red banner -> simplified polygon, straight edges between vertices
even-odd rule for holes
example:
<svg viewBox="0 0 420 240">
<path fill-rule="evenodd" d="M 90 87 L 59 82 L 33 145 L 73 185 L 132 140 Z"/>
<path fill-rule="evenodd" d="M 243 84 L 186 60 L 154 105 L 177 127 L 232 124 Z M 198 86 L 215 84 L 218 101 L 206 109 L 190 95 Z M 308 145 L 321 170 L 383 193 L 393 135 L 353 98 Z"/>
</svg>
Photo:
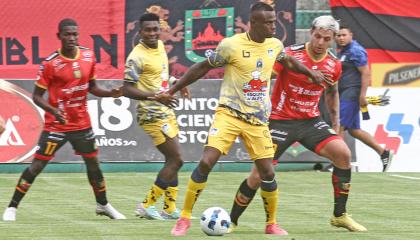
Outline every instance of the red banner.
<svg viewBox="0 0 420 240">
<path fill-rule="evenodd" d="M 15 79 L 35 79 L 37 71 L 42 60 L 60 47 L 60 42 L 56 37 L 58 22 L 64 18 L 72 18 L 78 23 L 80 32 L 79 45 L 94 49 L 98 62 L 98 78 L 105 79 L 122 79 L 124 64 L 124 50 L 125 34 L 124 29 L 125 1 L 117 0 L 74 0 L 70 1 L 64 0 L 41 0 L 35 1 L 15 0 L 13 1 L 0 1 L 0 8 L 2 13 L 0 17 L 0 78 Z"/>
</svg>

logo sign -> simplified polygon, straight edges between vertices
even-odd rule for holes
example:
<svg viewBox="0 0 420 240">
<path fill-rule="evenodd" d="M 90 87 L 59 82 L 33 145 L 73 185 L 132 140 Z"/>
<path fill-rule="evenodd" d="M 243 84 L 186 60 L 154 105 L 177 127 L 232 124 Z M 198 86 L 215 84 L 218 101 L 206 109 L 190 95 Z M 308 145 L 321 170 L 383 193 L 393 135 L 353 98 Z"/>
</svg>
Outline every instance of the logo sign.
<svg viewBox="0 0 420 240">
<path fill-rule="evenodd" d="M 20 162 L 30 158 L 36 150 L 38 139 L 43 128 L 43 119 L 41 113 L 31 99 L 31 94 L 25 90 L 15 85 L 3 80 L 0 80 L 0 103 L 1 107 L 0 111 L 0 115 L 4 118 L 6 125 L 5 131 L 0 136 L 0 162 Z"/>
<path fill-rule="evenodd" d="M 224 8 L 209 9 L 193 10 L 187 10 L 185 13 L 185 51 L 188 59 L 193 62 L 199 62 L 205 60 L 206 51 L 215 49 L 220 41 L 224 38 L 232 36 L 234 32 L 234 8 L 230 7 Z"/>
<path fill-rule="evenodd" d="M 414 82 L 415 81 L 420 79 L 420 65 L 407 65 L 409 66 L 404 66 L 391 71 L 390 71 L 385 75 L 383 84 L 384 86 L 395 85 L 402 85 Z"/>
</svg>

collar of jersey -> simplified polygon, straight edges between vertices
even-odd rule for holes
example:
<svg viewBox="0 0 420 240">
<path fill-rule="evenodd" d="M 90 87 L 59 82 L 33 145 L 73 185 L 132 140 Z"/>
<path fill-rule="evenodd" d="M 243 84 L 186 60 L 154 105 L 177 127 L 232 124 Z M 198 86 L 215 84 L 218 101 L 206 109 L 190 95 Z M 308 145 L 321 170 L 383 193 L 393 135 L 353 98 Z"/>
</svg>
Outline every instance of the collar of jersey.
<svg viewBox="0 0 420 240">
<path fill-rule="evenodd" d="M 247 39 L 251 42 L 257 44 L 262 44 L 266 41 L 264 39 L 264 42 L 260 43 L 256 42 L 253 40 L 252 39 L 250 36 L 248 31 L 247 30 L 246 35 Z"/>
<path fill-rule="evenodd" d="M 63 58 L 67 60 L 75 60 L 79 58 L 80 53 L 80 49 L 79 47 L 75 47 L 77 48 L 77 53 L 75 57 L 73 58 L 69 58 L 65 56 L 61 53 L 61 48 L 59 49 L 58 50 L 59 55 Z"/>
</svg>

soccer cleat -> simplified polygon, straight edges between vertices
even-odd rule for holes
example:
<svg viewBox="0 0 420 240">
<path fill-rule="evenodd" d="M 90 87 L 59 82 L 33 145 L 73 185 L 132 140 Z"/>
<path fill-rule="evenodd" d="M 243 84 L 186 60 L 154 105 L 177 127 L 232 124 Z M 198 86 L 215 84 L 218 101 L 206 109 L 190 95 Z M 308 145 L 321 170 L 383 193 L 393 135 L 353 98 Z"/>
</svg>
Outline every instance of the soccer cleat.
<svg viewBox="0 0 420 240">
<path fill-rule="evenodd" d="M 190 219 L 183 217 L 182 217 L 178 219 L 174 227 L 172 228 L 171 233 L 174 236 L 184 236 L 186 235 L 188 230 L 191 225 L 191 223 Z"/>
<path fill-rule="evenodd" d="M 10 207 L 6 208 L 3 214 L 3 221 L 16 221 L 16 216 L 17 208 L 13 207 Z"/>
<path fill-rule="evenodd" d="M 109 218 L 119 220 L 126 219 L 126 217 L 115 209 L 110 203 L 105 204 L 107 205 L 102 205 L 98 203 L 97 202 L 96 213 L 98 215 L 108 216 Z"/>
<path fill-rule="evenodd" d="M 368 230 L 363 226 L 358 223 L 354 220 L 346 213 L 345 212 L 342 216 L 338 217 L 333 216 L 331 219 L 330 224 L 333 226 L 338 227 L 342 227 L 347 229 L 352 232 L 363 232 Z"/>
<path fill-rule="evenodd" d="M 180 218 L 180 211 L 179 209 L 175 209 L 175 211 L 171 213 L 168 213 L 164 210 L 162 210 L 161 214 L 160 212 L 161 217 L 165 219 L 166 220 L 175 220 Z"/>
<path fill-rule="evenodd" d="M 384 151 L 381 155 L 380 157 L 383 165 L 383 172 L 389 171 L 388 170 L 391 164 L 393 157 L 393 153 L 389 150 L 384 150 Z"/>
<path fill-rule="evenodd" d="M 283 235 L 288 235 L 288 232 L 280 227 L 278 224 L 267 224 L 265 230 L 265 234 Z"/>
<path fill-rule="evenodd" d="M 145 218 L 151 220 L 165 220 L 159 213 L 156 209 L 155 206 L 150 206 L 146 208 L 144 207 L 142 203 L 138 204 L 135 211 L 137 217 L 138 216 L 141 218 Z"/>
<path fill-rule="evenodd" d="M 234 232 L 237 226 L 236 224 L 232 222 L 229 226 L 228 230 L 227 231 L 228 234 Z"/>
</svg>

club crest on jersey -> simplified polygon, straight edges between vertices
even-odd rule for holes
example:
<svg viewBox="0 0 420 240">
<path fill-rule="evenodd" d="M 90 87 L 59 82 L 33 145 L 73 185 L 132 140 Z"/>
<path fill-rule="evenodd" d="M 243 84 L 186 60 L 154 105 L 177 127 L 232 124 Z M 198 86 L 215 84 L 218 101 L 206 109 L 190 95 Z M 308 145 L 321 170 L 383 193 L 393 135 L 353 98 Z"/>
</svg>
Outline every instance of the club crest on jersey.
<svg viewBox="0 0 420 240">
<path fill-rule="evenodd" d="M 274 53 L 273 49 L 268 49 L 268 51 L 267 52 L 269 57 L 272 58 L 274 54 Z"/>
<path fill-rule="evenodd" d="M 73 62 L 72 66 L 73 68 L 73 70 L 74 78 L 79 79 L 81 78 L 81 75 L 80 66 L 78 62 Z"/>
</svg>

